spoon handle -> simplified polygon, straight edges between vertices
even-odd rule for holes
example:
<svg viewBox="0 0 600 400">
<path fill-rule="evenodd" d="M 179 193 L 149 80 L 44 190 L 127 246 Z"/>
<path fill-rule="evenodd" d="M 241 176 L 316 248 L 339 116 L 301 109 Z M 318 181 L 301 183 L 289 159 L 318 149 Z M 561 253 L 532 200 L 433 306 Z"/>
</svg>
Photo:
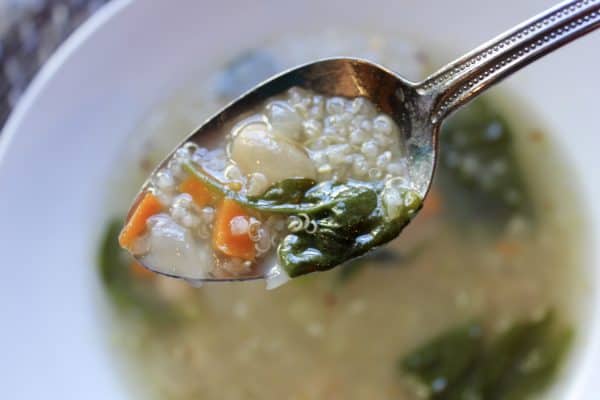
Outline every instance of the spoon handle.
<svg viewBox="0 0 600 400">
<path fill-rule="evenodd" d="M 568 43 L 600 27 L 600 0 L 571 0 L 559 4 L 493 39 L 444 67 L 417 85 L 418 92 L 433 102 L 432 123 L 436 124 L 457 108 L 469 101 L 494 84 L 539 58 Z"/>
</svg>

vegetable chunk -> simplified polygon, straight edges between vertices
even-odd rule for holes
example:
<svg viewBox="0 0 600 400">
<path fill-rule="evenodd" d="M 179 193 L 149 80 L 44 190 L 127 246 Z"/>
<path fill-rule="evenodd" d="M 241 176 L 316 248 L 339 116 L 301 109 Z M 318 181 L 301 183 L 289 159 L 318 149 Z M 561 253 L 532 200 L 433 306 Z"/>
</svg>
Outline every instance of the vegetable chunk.
<svg viewBox="0 0 600 400">
<path fill-rule="evenodd" d="M 256 257 L 256 252 L 254 244 L 249 235 L 249 215 L 238 203 L 231 199 L 225 198 L 218 209 L 214 226 L 213 241 L 213 246 L 223 253 L 231 257 L 237 257 L 246 260 L 252 260 Z"/>
<path fill-rule="evenodd" d="M 179 187 L 179 191 L 183 193 L 187 193 L 191 195 L 194 202 L 197 206 L 202 207 L 209 204 L 213 201 L 213 195 L 205 185 L 201 181 L 194 177 L 190 176 L 181 183 Z"/>
<path fill-rule="evenodd" d="M 148 192 L 144 196 L 127 222 L 119 236 L 119 243 L 121 247 L 129 249 L 131 248 L 135 240 L 146 231 L 146 222 L 149 217 L 158 213 L 162 210 L 162 206 L 158 199 L 153 194 Z"/>
</svg>

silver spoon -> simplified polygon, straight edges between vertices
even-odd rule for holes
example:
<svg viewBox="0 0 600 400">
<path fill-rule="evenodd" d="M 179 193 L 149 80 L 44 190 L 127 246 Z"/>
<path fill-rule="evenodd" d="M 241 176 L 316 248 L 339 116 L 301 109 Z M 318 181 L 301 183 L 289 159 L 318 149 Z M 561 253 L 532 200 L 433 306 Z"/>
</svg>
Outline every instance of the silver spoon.
<svg viewBox="0 0 600 400">
<path fill-rule="evenodd" d="M 600 27 L 600 0 L 578 0 L 563 2 L 511 29 L 447 65 L 421 82 L 414 83 L 381 66 L 365 60 L 350 58 L 333 58 L 316 61 L 282 73 L 257 86 L 231 103 L 192 133 L 184 142 L 205 143 L 210 136 L 217 136 L 230 130 L 239 117 L 250 112 L 270 97 L 278 95 L 295 86 L 301 87 L 326 95 L 353 98 L 361 96 L 369 99 L 382 111 L 391 116 L 405 133 L 409 151 L 411 177 L 421 195 L 425 198 L 431 184 L 436 163 L 438 135 L 441 124 L 448 115 L 506 77 L 554 50 Z M 239 281 L 265 278 L 264 273 L 259 275 L 225 279 L 209 278 L 198 281 Z M 149 185 L 148 180 L 138 196 L 142 195 Z M 172 154 L 156 169 L 163 168 Z"/>
</svg>

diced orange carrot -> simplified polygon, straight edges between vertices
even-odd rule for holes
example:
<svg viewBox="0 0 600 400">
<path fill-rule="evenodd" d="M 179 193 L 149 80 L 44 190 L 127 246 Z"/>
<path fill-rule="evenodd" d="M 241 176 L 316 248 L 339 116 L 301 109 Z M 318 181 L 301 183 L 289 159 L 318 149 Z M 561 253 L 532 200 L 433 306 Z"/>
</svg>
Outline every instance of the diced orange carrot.
<svg viewBox="0 0 600 400">
<path fill-rule="evenodd" d="M 495 250 L 500 254 L 508 258 L 511 258 L 517 255 L 521 252 L 521 245 L 517 242 L 513 240 L 502 240 L 497 242 L 495 246 Z"/>
<path fill-rule="evenodd" d="M 146 229 L 146 222 L 149 217 L 158 213 L 162 210 L 162 206 L 158 199 L 151 193 L 147 192 L 139 202 L 124 227 L 119 236 L 119 243 L 122 248 L 130 248 L 137 237 L 144 233 Z"/>
<path fill-rule="evenodd" d="M 233 200 L 225 197 L 217 209 L 213 232 L 213 246 L 228 256 L 241 258 L 245 260 L 253 260 L 255 257 L 255 246 L 248 233 L 237 234 L 232 232 L 231 221 L 238 216 L 249 220 L 249 215 L 238 203 Z"/>
<path fill-rule="evenodd" d="M 213 195 L 207 187 L 198 179 L 192 176 L 188 176 L 179 186 L 179 191 L 187 193 L 191 195 L 195 203 L 200 207 L 202 207 L 212 202 L 214 198 L 213 199 Z"/>
<path fill-rule="evenodd" d="M 442 210 L 442 199 L 440 193 L 435 189 L 431 189 L 427 195 L 423 204 L 423 207 L 419 213 L 422 218 L 429 218 L 438 215 Z"/>
<path fill-rule="evenodd" d="M 141 280 L 148 280 L 152 279 L 157 275 L 151 271 L 143 266 L 143 265 L 136 260 L 132 260 L 131 264 L 130 265 L 130 271 L 133 276 Z"/>
<path fill-rule="evenodd" d="M 544 141 L 544 134 L 540 131 L 532 131 L 529 136 L 531 140 L 532 141 L 538 143 Z"/>
</svg>

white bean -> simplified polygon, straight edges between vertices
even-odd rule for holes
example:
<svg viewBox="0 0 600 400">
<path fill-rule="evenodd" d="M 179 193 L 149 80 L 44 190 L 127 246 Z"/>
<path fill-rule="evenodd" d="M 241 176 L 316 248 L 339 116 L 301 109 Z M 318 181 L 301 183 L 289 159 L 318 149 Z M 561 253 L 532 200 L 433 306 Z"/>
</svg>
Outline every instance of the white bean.
<svg viewBox="0 0 600 400">
<path fill-rule="evenodd" d="M 261 124 L 252 124 L 244 128 L 235 138 L 232 145 L 231 157 L 245 174 L 262 173 L 270 185 L 288 178 L 299 177 L 316 179 L 316 170 L 306 151 L 288 141 L 282 140 L 266 132 L 265 125 Z"/>
</svg>

